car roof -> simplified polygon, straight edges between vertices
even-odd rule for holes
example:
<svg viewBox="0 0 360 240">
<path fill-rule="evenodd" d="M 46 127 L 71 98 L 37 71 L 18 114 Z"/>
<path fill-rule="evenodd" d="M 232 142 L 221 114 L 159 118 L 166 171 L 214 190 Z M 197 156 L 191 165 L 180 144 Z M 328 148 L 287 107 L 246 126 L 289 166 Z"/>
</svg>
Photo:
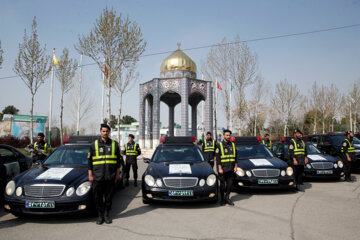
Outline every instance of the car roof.
<svg viewBox="0 0 360 240">
<path fill-rule="evenodd" d="M 232 138 L 232 141 L 236 144 L 238 145 L 245 144 L 259 145 L 260 144 L 259 137 L 251 136 L 247 136 L 245 137 L 236 137 Z"/>
<path fill-rule="evenodd" d="M 64 140 L 64 143 L 69 144 L 82 143 L 86 143 L 90 144 L 96 140 L 97 139 L 99 139 L 99 136 L 95 135 L 91 135 L 93 136 L 66 136 Z"/>
<path fill-rule="evenodd" d="M 175 136 L 173 137 L 162 137 L 161 140 L 161 145 L 194 145 L 194 142 L 197 140 L 193 137 L 185 136 Z"/>
</svg>

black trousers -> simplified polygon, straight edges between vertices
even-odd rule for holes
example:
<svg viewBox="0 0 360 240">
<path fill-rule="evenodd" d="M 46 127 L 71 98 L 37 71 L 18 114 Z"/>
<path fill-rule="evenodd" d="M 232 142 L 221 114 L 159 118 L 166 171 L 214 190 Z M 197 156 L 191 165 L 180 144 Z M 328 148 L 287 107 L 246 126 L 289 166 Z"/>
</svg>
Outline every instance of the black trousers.
<svg viewBox="0 0 360 240">
<path fill-rule="evenodd" d="M 220 182 L 220 196 L 223 201 L 224 197 L 225 192 L 226 193 L 226 197 L 229 197 L 230 194 L 232 189 L 233 182 L 235 177 L 235 173 L 231 171 L 232 172 L 227 172 L 218 175 Z"/>
<path fill-rule="evenodd" d="M 344 171 L 345 179 L 349 179 L 351 176 L 351 161 L 350 163 L 347 159 L 343 159 L 344 169 Z"/>
<path fill-rule="evenodd" d="M 137 172 L 138 168 L 137 162 L 136 160 L 132 160 L 130 161 L 126 161 L 125 170 L 125 179 L 128 180 L 130 176 L 130 168 L 132 167 L 134 179 L 137 180 L 138 176 Z"/>
<path fill-rule="evenodd" d="M 296 165 L 298 166 L 294 166 L 294 172 L 295 182 L 298 186 L 298 184 L 302 184 L 303 182 L 303 181 L 304 165 Z"/>
<path fill-rule="evenodd" d="M 105 211 L 109 212 L 111 210 L 112 202 L 112 197 L 115 184 L 115 178 L 114 180 L 104 181 L 93 181 L 92 186 L 93 184 L 93 190 L 94 200 L 95 206 L 97 211 L 100 216 L 103 216 Z"/>
</svg>

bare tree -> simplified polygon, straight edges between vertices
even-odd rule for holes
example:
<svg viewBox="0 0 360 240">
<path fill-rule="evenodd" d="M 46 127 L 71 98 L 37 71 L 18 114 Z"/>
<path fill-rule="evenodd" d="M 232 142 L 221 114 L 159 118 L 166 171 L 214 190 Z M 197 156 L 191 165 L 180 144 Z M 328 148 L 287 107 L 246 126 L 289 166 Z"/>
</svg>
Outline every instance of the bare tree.
<svg viewBox="0 0 360 240">
<path fill-rule="evenodd" d="M 120 126 L 122 109 L 122 105 L 123 95 L 135 86 L 139 79 L 139 74 L 136 70 L 136 63 L 138 63 L 134 61 L 125 66 L 124 66 L 122 70 L 121 68 L 117 69 L 117 77 L 115 83 L 115 89 L 120 101 L 119 103 L 118 116 L 118 131 L 117 138 L 118 136 L 118 141 L 120 141 Z"/>
<path fill-rule="evenodd" d="M 348 94 L 347 99 L 349 107 L 349 111 L 350 115 L 349 114 L 350 122 L 350 130 L 354 131 L 355 133 L 357 130 L 357 112 L 359 111 L 360 91 L 360 81 L 357 81 L 352 84 L 350 93 Z"/>
<path fill-rule="evenodd" d="M 319 101 L 319 91 L 317 83 L 316 84 L 316 80 L 313 84 L 312 88 L 309 93 L 308 100 L 311 110 L 313 110 L 314 114 L 313 123 L 313 133 L 314 135 L 317 131 L 318 113 L 319 104 L 318 106 Z"/>
<path fill-rule="evenodd" d="M 69 58 L 69 52 L 67 48 L 63 48 L 63 53 L 60 57 L 60 67 L 56 72 L 56 76 L 59 81 L 61 88 L 60 112 L 60 136 L 61 144 L 63 144 L 63 119 L 64 99 L 64 95 L 69 92 L 69 91 L 73 86 L 73 80 L 78 64 L 76 60 Z"/>
<path fill-rule="evenodd" d="M 97 64 L 99 68 L 106 76 L 107 98 L 107 118 L 109 122 L 111 114 L 111 90 L 117 77 L 117 69 L 122 69 L 130 63 L 137 62 L 140 56 L 145 50 L 146 43 L 142 37 L 142 33 L 136 22 L 132 22 L 127 16 L 123 18 L 121 14 L 118 17 L 114 9 L 110 10 L 106 8 L 103 11 L 99 19 L 97 19 L 93 29 L 91 31 L 88 36 L 79 37 L 79 43 L 74 47 L 78 52 L 93 59 Z M 104 61 L 107 70 L 105 70 Z"/>
<path fill-rule="evenodd" d="M 1 40 L 0 42 L 0 68 L 1 70 L 1 66 L 3 62 L 3 51 L 1 45 Z"/>
<path fill-rule="evenodd" d="M 36 18 L 34 17 L 32 25 L 32 35 L 27 36 L 26 29 L 24 31 L 23 43 L 19 44 L 19 53 L 14 66 L 14 71 L 22 80 L 29 89 L 31 94 L 30 127 L 31 143 L 33 143 L 33 122 L 34 100 L 35 95 L 40 87 L 44 82 L 48 75 L 51 69 L 51 60 L 50 56 L 46 55 L 46 46 L 43 48 L 40 47 L 40 44 L 38 39 Z"/>
<path fill-rule="evenodd" d="M 337 111 L 340 105 L 339 106 L 339 101 L 341 98 L 341 94 L 340 96 L 339 89 L 333 84 L 332 83 L 328 89 L 327 93 L 328 111 L 328 115 L 329 119 L 331 122 L 331 129 L 329 125 L 329 130 L 332 131 L 334 131 L 334 122 Z M 358 98 L 359 100 L 360 95 L 359 93 Z M 356 110 L 355 114 L 357 112 Z"/>
<path fill-rule="evenodd" d="M 288 125 L 293 116 L 295 111 L 298 109 L 299 105 L 302 101 L 302 96 L 296 84 L 292 84 L 287 81 L 287 79 L 285 79 L 276 84 L 275 92 L 272 98 L 272 106 L 278 114 L 282 121 L 284 125 L 283 132 L 285 137 L 288 133 Z"/>
</svg>

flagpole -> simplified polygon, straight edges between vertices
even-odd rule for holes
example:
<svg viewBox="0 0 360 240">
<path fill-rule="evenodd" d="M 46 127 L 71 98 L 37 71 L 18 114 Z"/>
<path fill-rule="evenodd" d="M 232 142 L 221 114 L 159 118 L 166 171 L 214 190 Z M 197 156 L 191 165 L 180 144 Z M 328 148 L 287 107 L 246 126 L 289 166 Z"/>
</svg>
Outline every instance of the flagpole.
<svg viewBox="0 0 360 240">
<path fill-rule="evenodd" d="M 80 66 L 79 81 L 79 85 L 78 100 L 77 117 L 77 136 L 79 136 L 80 120 L 80 112 L 81 98 L 81 94 L 82 78 L 82 69 L 83 59 L 83 55 L 80 55 L 80 63 L 79 68 Z"/>
<path fill-rule="evenodd" d="M 202 101 L 201 110 L 201 116 L 202 132 L 202 140 L 204 140 L 203 136 L 204 138 L 204 101 Z M 204 76 L 202 72 L 202 80 L 204 80 Z"/>
<path fill-rule="evenodd" d="M 54 64 L 55 48 L 53 48 L 53 52 L 52 67 L 51 79 L 50 88 L 50 92 L 49 115 L 49 119 L 48 128 L 49 126 L 48 141 L 50 147 L 51 145 L 51 134 L 52 116 L 52 109 L 53 95 L 53 91 L 54 73 L 54 69 L 55 65 Z"/>
<path fill-rule="evenodd" d="M 104 88 L 105 82 L 104 84 L 105 78 L 105 74 L 106 73 L 102 72 L 102 100 L 101 105 L 102 103 L 101 115 L 101 119 L 100 123 L 103 123 L 104 119 Z M 105 58 L 104 60 L 104 67 L 105 65 Z M 105 72 L 105 69 L 104 70 Z"/>
<path fill-rule="evenodd" d="M 215 123 L 215 134 L 216 138 L 215 138 L 216 140 L 218 136 L 217 135 L 217 100 L 218 84 L 218 79 L 216 76 L 216 80 L 215 95 L 215 104 L 214 104 L 215 106 L 214 111 L 215 109 L 214 113 Z"/>
<path fill-rule="evenodd" d="M 233 124 L 232 119 L 232 80 L 230 77 L 230 92 L 229 96 L 230 96 L 229 102 L 230 118 L 230 129 L 232 132 L 232 122 Z"/>
</svg>

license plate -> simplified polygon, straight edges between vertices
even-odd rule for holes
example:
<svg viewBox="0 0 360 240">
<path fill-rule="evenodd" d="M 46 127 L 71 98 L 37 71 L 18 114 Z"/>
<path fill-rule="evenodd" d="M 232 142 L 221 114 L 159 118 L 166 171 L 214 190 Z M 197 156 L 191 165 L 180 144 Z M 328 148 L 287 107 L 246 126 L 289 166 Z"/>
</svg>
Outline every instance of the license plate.
<svg viewBox="0 0 360 240">
<path fill-rule="evenodd" d="M 317 174 L 321 175 L 322 174 L 333 174 L 333 170 L 317 170 Z"/>
<path fill-rule="evenodd" d="M 168 194 L 170 195 L 168 196 L 181 196 L 179 197 L 186 196 L 193 196 L 193 190 L 169 190 Z"/>
<path fill-rule="evenodd" d="M 55 208 L 55 202 L 53 201 L 26 201 L 25 206 L 27 208 Z"/>
<path fill-rule="evenodd" d="M 258 182 L 258 184 L 278 184 L 278 179 L 259 179 Z"/>
</svg>

